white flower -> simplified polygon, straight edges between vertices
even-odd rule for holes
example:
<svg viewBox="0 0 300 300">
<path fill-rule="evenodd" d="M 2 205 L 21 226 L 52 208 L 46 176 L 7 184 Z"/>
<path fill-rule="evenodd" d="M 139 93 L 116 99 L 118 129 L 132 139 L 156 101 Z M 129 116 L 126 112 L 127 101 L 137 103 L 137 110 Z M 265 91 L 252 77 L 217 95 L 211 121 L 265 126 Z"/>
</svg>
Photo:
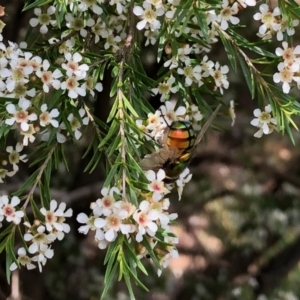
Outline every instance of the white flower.
<svg viewBox="0 0 300 300">
<path fill-rule="evenodd" d="M 179 73 L 177 74 L 184 75 L 185 77 L 185 82 L 186 86 L 191 86 L 193 82 L 199 83 L 198 84 L 198 86 L 201 86 L 203 84 L 201 80 L 202 76 L 201 75 L 201 70 L 202 70 L 200 65 L 195 65 L 197 66 L 187 66 L 182 69 L 183 68 L 178 68 L 177 72 Z"/>
<path fill-rule="evenodd" d="M 64 90 L 68 90 L 68 96 L 73 99 L 75 99 L 79 97 L 79 95 L 81 96 L 85 96 L 86 94 L 86 90 L 82 87 L 84 86 L 80 86 L 78 80 L 75 76 L 71 76 L 66 79 L 66 81 L 62 82 L 61 85 L 61 89 Z"/>
<path fill-rule="evenodd" d="M 72 113 L 70 114 L 69 114 L 68 118 L 67 118 L 70 123 L 72 130 L 74 133 L 76 140 L 79 140 L 82 135 L 82 134 L 79 130 L 80 127 L 82 126 L 80 121 L 75 117 L 73 113 Z M 83 125 L 87 125 L 89 122 L 89 118 L 87 117 L 83 118 L 84 114 L 85 116 L 85 111 L 82 107 L 78 112 L 81 118 L 82 123 Z"/>
<path fill-rule="evenodd" d="M 276 36 L 276 37 L 278 41 L 282 41 L 284 37 L 283 33 L 286 32 L 287 35 L 290 36 L 294 35 L 295 34 L 295 30 L 293 27 L 298 27 L 297 26 L 299 25 L 299 20 L 297 19 L 293 20 L 292 23 L 292 27 L 287 27 L 289 26 L 289 22 L 283 16 L 283 18 L 281 22 L 281 26 L 278 30 Z"/>
<path fill-rule="evenodd" d="M 116 35 L 110 30 L 106 39 L 106 44 L 105 42 L 104 47 L 107 51 L 110 47 L 115 53 L 119 48 L 120 50 L 120 44 L 122 40 L 120 36 L 118 35 Z"/>
<path fill-rule="evenodd" d="M 171 123 L 177 120 L 181 119 L 183 120 L 186 113 L 186 108 L 183 106 L 179 106 L 175 112 L 176 102 L 166 101 L 165 104 L 160 107 L 161 114 L 160 121 L 163 123 L 167 122 L 167 125 L 171 125 Z"/>
<path fill-rule="evenodd" d="M 148 185 L 148 187 L 149 191 L 153 192 L 152 197 L 154 201 L 158 201 L 163 198 L 164 195 L 170 192 L 169 191 L 167 188 L 166 188 L 163 180 L 164 180 L 166 175 L 164 170 L 162 169 L 160 169 L 157 173 L 157 175 L 153 170 L 149 170 L 146 172 L 146 176 L 147 178 L 150 182 Z"/>
<path fill-rule="evenodd" d="M 31 105 L 31 103 L 28 99 L 21 98 L 18 103 L 18 106 L 17 106 L 13 104 L 9 103 L 6 105 L 6 109 L 9 113 L 13 115 L 13 117 L 5 120 L 6 125 L 13 125 L 16 121 L 16 123 L 20 123 L 21 130 L 26 131 L 30 128 L 29 127 L 28 121 L 33 121 L 37 119 L 37 115 L 34 113 L 30 113 L 29 115 L 28 109 Z"/>
<path fill-rule="evenodd" d="M 28 144 L 29 140 L 32 144 L 34 142 L 36 137 L 33 135 L 37 132 L 36 131 L 33 125 L 34 124 L 30 124 L 29 127 L 30 128 L 26 131 L 21 130 L 20 133 L 20 134 L 24 136 L 23 140 L 23 144 L 24 146 L 28 146 Z"/>
<path fill-rule="evenodd" d="M 71 13 L 67 13 L 65 16 L 66 23 L 67 27 L 76 30 L 74 31 L 79 31 L 81 36 L 84 37 L 88 36 L 87 35 L 87 31 L 85 28 L 85 26 L 92 27 L 95 23 L 95 21 L 91 18 L 90 18 L 86 20 L 83 18 L 78 17 L 74 17 Z"/>
<path fill-rule="evenodd" d="M 94 222 L 96 218 L 95 216 L 88 217 L 85 213 L 80 213 L 79 215 L 78 213 L 76 220 L 80 223 L 85 225 L 80 226 L 78 229 L 79 233 L 86 234 L 87 234 L 89 230 L 93 230 L 92 231 L 96 230 L 97 227 L 94 224 Z"/>
<path fill-rule="evenodd" d="M 16 164 L 16 165 L 20 162 L 18 161 L 26 162 L 28 161 L 27 156 L 26 154 L 20 155 L 20 153 L 23 149 L 24 148 L 22 144 L 21 143 L 17 143 L 16 146 L 15 151 L 12 146 L 8 146 L 6 149 L 6 150 L 9 154 L 9 162 L 12 164 Z"/>
<path fill-rule="evenodd" d="M 54 253 L 53 249 L 50 249 L 47 244 L 42 244 L 40 247 L 38 255 L 32 257 L 32 261 L 36 261 L 38 263 L 39 271 L 42 272 L 42 266 L 45 266 L 47 259 L 51 259 L 53 257 Z"/>
<path fill-rule="evenodd" d="M 25 267 L 29 270 L 36 268 L 36 266 L 31 263 L 32 259 L 28 256 L 25 248 L 23 247 L 22 247 L 18 249 L 17 254 L 18 252 L 18 257 L 17 259 L 19 264 L 23 266 L 27 266 Z M 14 262 L 10 267 L 11 272 L 12 271 L 16 269 L 17 269 L 18 265 Z"/>
<path fill-rule="evenodd" d="M 40 124 L 43 128 L 44 127 L 50 124 L 54 127 L 57 128 L 59 125 L 58 121 L 54 119 L 54 118 L 58 117 L 59 113 L 58 109 L 53 109 L 49 112 L 48 110 L 47 112 L 48 107 L 47 104 L 43 104 L 41 107 L 41 112 L 42 112 L 39 116 Z"/>
<path fill-rule="evenodd" d="M 76 51 L 73 55 L 70 53 L 65 53 L 65 58 L 67 61 L 67 63 L 63 63 L 61 67 L 67 71 L 66 74 L 70 77 L 74 75 L 75 75 L 77 80 L 78 80 L 82 79 L 86 77 L 86 74 L 89 69 L 89 66 L 86 64 L 79 65 L 78 63 L 83 59 L 81 55 L 77 52 Z"/>
<path fill-rule="evenodd" d="M 47 13 L 42 13 L 41 9 L 39 8 L 35 8 L 34 11 L 35 15 L 39 18 L 31 18 L 29 21 L 29 22 L 32 27 L 36 27 L 39 24 L 41 24 L 40 33 L 45 34 L 48 32 L 48 28 L 47 25 L 51 24 L 52 26 L 55 25 L 56 21 L 55 20 L 51 20 L 51 18 L 50 16 L 54 14 L 56 9 L 55 8 L 54 6 L 49 6 L 47 10 Z"/>
<path fill-rule="evenodd" d="M 141 242 L 143 239 L 143 235 L 147 234 L 146 233 L 150 236 L 154 236 L 158 228 L 158 227 L 155 221 L 159 218 L 156 211 L 152 210 L 149 211 L 150 207 L 150 203 L 145 200 L 140 203 L 139 208 L 139 209 L 135 211 L 133 215 L 133 219 L 135 220 L 138 225 L 136 237 L 136 242 Z"/>
<path fill-rule="evenodd" d="M 56 236 L 52 233 L 46 234 L 45 231 L 45 227 L 43 226 L 39 226 L 37 229 L 36 233 L 34 233 L 34 235 L 30 233 L 25 233 L 24 238 L 25 241 L 29 242 L 29 241 L 33 243 L 28 248 L 29 253 L 33 254 L 37 252 L 45 246 L 42 245 L 46 245 L 52 243 L 56 238 Z"/>
<path fill-rule="evenodd" d="M 102 216 L 100 215 L 109 216 L 113 211 L 114 204 L 115 202 L 115 198 L 114 194 L 120 195 L 120 191 L 118 188 L 114 187 L 113 186 L 110 190 L 106 187 L 104 187 L 103 189 L 102 187 L 101 194 L 104 196 L 100 199 L 98 199 L 93 207 L 93 212 L 95 216 Z"/>
<path fill-rule="evenodd" d="M 103 91 L 103 86 L 101 82 L 96 83 L 96 85 L 94 85 L 94 78 L 92 77 L 88 77 L 85 82 L 82 86 L 82 88 L 90 92 L 90 93 L 94 98 L 95 94 L 94 90 L 98 91 L 99 92 Z"/>
<path fill-rule="evenodd" d="M 261 20 L 262 24 L 259 29 L 259 34 L 263 35 L 270 29 L 274 31 L 276 31 L 280 29 L 280 25 L 277 21 L 276 17 L 280 15 L 280 10 L 277 6 L 273 11 L 274 12 L 269 11 L 269 6 L 266 4 L 261 4 L 259 8 L 260 12 L 261 13 L 257 13 L 252 17 L 256 20 Z"/>
<path fill-rule="evenodd" d="M 162 101 L 165 101 L 167 97 L 168 97 L 170 93 L 175 93 L 179 90 L 178 89 L 177 87 L 172 87 L 173 83 L 175 82 L 175 78 L 172 76 L 169 77 L 171 78 L 168 78 L 167 82 L 165 82 L 159 83 L 159 84 L 158 88 L 153 88 L 152 91 L 155 95 L 156 94 L 158 93 L 162 95 L 161 96 L 160 100 Z"/>
<path fill-rule="evenodd" d="M 148 29 L 149 27 L 153 32 L 161 27 L 161 23 L 160 22 L 157 18 L 158 16 L 162 16 L 164 13 L 164 9 L 161 7 L 155 10 L 152 7 L 150 3 L 144 2 L 143 7 L 139 6 L 134 6 L 133 11 L 134 14 L 142 19 L 141 21 L 137 23 L 137 29 L 140 30 L 144 29 L 144 28 Z"/>
<path fill-rule="evenodd" d="M 228 65 L 220 66 L 219 62 L 216 62 L 215 66 L 215 70 L 211 69 L 210 71 L 210 75 L 212 76 L 215 81 L 216 86 L 220 89 L 221 94 L 223 94 L 223 88 L 227 89 L 229 87 L 229 83 L 227 79 L 227 75 L 226 75 L 229 71 Z"/>
<path fill-rule="evenodd" d="M 16 210 L 16 206 L 20 203 L 20 199 L 16 196 L 14 196 L 12 197 L 10 203 L 7 195 L 4 195 L 0 197 L 0 220 L 2 220 L 4 216 L 8 222 L 12 222 L 16 224 L 19 224 L 24 215 L 24 212 L 20 210 L 18 211 Z"/>
<path fill-rule="evenodd" d="M 291 47 L 288 47 L 288 44 L 285 40 L 282 44 L 283 48 L 278 47 L 275 51 L 276 55 L 283 58 L 285 66 L 291 67 L 294 64 L 292 63 L 297 63 L 299 66 L 300 64 L 300 57 L 299 59 L 300 51 L 300 45 L 296 46 L 295 48 Z"/>
<path fill-rule="evenodd" d="M 227 0 L 223 0 L 222 8 L 219 15 L 217 17 L 216 21 L 221 24 L 221 28 L 224 30 L 227 30 L 228 26 L 228 22 L 230 22 L 234 25 L 238 24 L 240 22 L 239 18 L 235 17 L 234 15 L 238 13 L 238 3 L 236 2 L 231 6 L 229 5 L 229 1 Z"/>
<path fill-rule="evenodd" d="M 72 215 L 72 209 L 68 209 L 65 213 L 64 211 L 66 207 L 66 204 L 62 202 L 58 207 L 58 205 L 57 201 L 53 199 L 53 200 L 50 201 L 50 208 L 51 209 L 47 210 L 43 206 L 40 210 L 41 212 L 45 217 L 45 225 L 48 232 L 52 232 L 53 230 L 60 231 L 68 231 L 69 226 L 68 225 L 64 228 L 62 220 L 65 220 L 65 217 L 71 217 Z"/>
<path fill-rule="evenodd" d="M 295 63 L 293 63 L 287 67 L 284 62 L 282 62 L 277 65 L 279 71 L 273 75 L 273 81 L 276 83 L 283 82 L 282 89 L 284 93 L 288 94 L 290 90 L 290 84 L 293 80 L 294 81 L 298 83 L 300 81 L 300 77 L 299 76 L 295 76 L 295 72 L 299 71 L 299 64 L 294 62 Z"/>
<path fill-rule="evenodd" d="M 54 70 L 53 72 L 48 70 L 50 66 L 50 64 L 48 60 L 46 58 L 43 62 L 43 71 L 40 70 L 36 71 L 36 75 L 40 78 L 43 83 L 43 89 L 45 93 L 48 93 L 49 91 L 49 86 L 52 85 L 56 90 L 60 88 L 60 80 L 57 79 L 63 76 L 63 75 L 59 69 Z"/>
<path fill-rule="evenodd" d="M 276 119 L 272 117 L 271 113 L 272 113 L 271 105 L 270 104 L 266 106 L 265 107 L 265 111 L 261 111 L 259 108 L 255 109 L 253 113 L 256 118 L 255 118 L 249 123 L 252 125 L 260 128 L 258 132 L 254 135 L 257 137 L 261 137 L 263 133 L 266 134 L 270 134 L 273 130 L 274 129 L 276 124 L 277 124 Z"/>
</svg>

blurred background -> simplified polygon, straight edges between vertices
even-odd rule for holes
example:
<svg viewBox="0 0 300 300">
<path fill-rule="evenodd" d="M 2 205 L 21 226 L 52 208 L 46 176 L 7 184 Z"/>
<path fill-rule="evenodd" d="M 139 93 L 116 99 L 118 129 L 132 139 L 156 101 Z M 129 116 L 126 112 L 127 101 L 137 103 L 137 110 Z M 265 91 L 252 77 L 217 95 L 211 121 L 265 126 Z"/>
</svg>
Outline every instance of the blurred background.
<svg viewBox="0 0 300 300">
<path fill-rule="evenodd" d="M 149 289 L 148 293 L 135 287 L 136 299 L 151 300 L 225 300 L 229 299 L 288 300 L 300 299 L 299 270 L 300 248 L 300 169 L 299 132 L 294 132 L 296 146 L 287 138 L 276 132 L 257 140 L 253 135 L 257 130 L 250 125 L 257 102 L 251 99 L 245 82 L 241 73 L 234 74 L 231 70 L 229 77 L 230 89 L 225 91 L 224 102 L 228 103 L 233 98 L 236 103 L 236 123 L 232 128 L 229 116 L 220 116 L 214 126 L 222 130 L 209 131 L 205 140 L 200 145 L 190 166 L 193 177 L 191 182 L 187 184 L 182 200 L 178 202 L 175 191 L 171 196 L 171 211 L 179 214 L 178 222 L 174 229 L 180 240 L 178 247 L 180 255 L 177 260 L 172 260 L 169 267 L 158 277 L 155 270 L 147 259 L 143 261 L 150 273 L 148 278 L 140 274 L 141 280 Z M 67 145 L 70 170 L 68 174 L 64 168 L 58 169 L 52 176 L 53 186 L 52 194 L 54 199 L 67 202 L 68 207 L 73 207 L 72 230 L 63 241 L 54 245 L 55 256 L 47 263 L 41 275 L 38 270 L 28 271 L 22 268 L 18 273 L 14 273 L 11 286 L 7 285 L 5 271 L 5 255 L 1 253 L 0 284 L 0 299 L 45 300 L 90 300 L 99 299 L 102 291 L 105 269 L 103 262 L 105 251 L 99 250 L 92 236 L 79 235 L 76 217 L 79 212 L 89 212 L 89 204 L 100 196 L 104 173 L 100 166 L 93 174 L 82 173 L 89 158 L 81 159 L 92 137 L 85 135 L 76 146 Z M 5 40 L 20 42 L 25 34 L 32 12 L 21 13 L 23 2 L 19 0 L 0 0 L 0 5 L 5 6 L 6 15 L 2 20 L 7 24 L 3 33 Z M 13 192 L 35 170 L 25 167 L 5 185 L 0 187 L 5 192 Z M 96 116 L 105 121 L 109 108 L 109 90 L 105 89 L 98 100 L 93 103 Z M 247 24 L 247 38 L 252 41 L 257 39 L 256 34 L 259 25 L 253 21 L 253 8 L 243 14 L 241 23 Z M 148 48 L 143 51 L 145 64 L 149 76 L 154 78 L 158 67 L 155 63 L 155 48 Z M 106 299 L 129 300 L 125 284 L 116 280 Z M 218 60 L 222 64 L 228 64 L 222 44 L 215 44 L 210 58 Z M 104 78 L 103 86 L 109 86 L 110 79 L 109 75 Z M 223 113 L 227 114 L 227 108 L 223 108 Z"/>
</svg>

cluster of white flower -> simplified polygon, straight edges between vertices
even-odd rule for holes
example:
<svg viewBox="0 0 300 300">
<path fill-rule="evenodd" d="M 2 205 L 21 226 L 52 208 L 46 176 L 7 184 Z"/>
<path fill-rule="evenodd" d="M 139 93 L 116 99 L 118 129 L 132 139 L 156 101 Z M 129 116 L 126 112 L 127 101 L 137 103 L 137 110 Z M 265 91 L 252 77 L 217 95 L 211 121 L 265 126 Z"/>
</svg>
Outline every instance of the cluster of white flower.
<svg viewBox="0 0 300 300">
<path fill-rule="evenodd" d="M 277 47 L 275 51 L 277 56 L 282 57 L 283 61 L 279 63 L 277 67 L 279 72 L 278 72 L 273 75 L 273 79 L 275 83 L 283 82 L 282 88 L 283 92 L 287 94 L 289 93 L 291 86 L 293 82 L 297 85 L 298 89 L 300 89 L 300 78 L 299 74 L 300 68 L 300 45 L 293 47 L 288 47 L 288 43 L 284 41 L 282 44 L 283 48 Z"/>
<path fill-rule="evenodd" d="M 58 143 L 64 143 L 69 134 L 66 130 L 66 125 L 58 120 L 60 113 L 59 108 L 52 108 L 49 112 L 47 103 L 40 103 L 40 107 L 33 107 L 32 103 L 40 100 L 42 93 L 47 94 L 53 90 L 59 90 L 63 93 L 67 93 L 68 97 L 75 100 L 79 96 L 85 96 L 87 91 L 94 95 L 93 89 L 100 91 L 102 90 L 102 84 L 98 82 L 95 86 L 91 86 L 92 82 L 87 75 L 89 70 L 88 64 L 80 64 L 83 58 L 78 52 L 73 53 L 65 52 L 64 56 L 61 60 L 61 67 L 50 72 L 50 65 L 49 61 L 33 54 L 22 50 L 15 44 L 9 42 L 9 48 L 0 41 L 0 48 L 2 52 L 0 64 L 0 96 L 7 98 L 6 108 L 7 116 L 4 123 L 13 129 L 17 129 L 23 137 L 23 145 L 27 146 L 29 142 L 35 142 L 37 132 L 42 134 L 42 140 L 46 140 L 49 136 L 52 129 L 56 129 Z M 74 113 L 70 113 L 67 119 L 70 123 L 76 139 L 80 139 L 81 133 L 78 131 L 82 124 L 87 126 L 89 119 L 82 117 L 86 114 L 83 108 L 79 108 L 75 118 Z M 34 87 L 40 86 L 40 92 L 37 92 L 36 88 L 30 88 L 34 77 Z M 40 127 L 46 128 L 40 132 Z M 15 103 L 15 98 L 20 99 Z M 79 115 L 82 119 L 77 119 Z"/>
<path fill-rule="evenodd" d="M 259 28 L 258 36 L 264 40 L 273 38 L 271 37 L 276 34 L 277 41 L 282 41 L 284 37 L 284 32 L 289 36 L 295 35 L 295 30 L 293 27 L 299 26 L 299 20 L 297 19 L 292 21 L 292 27 L 288 27 L 288 20 L 282 17 L 279 7 L 276 7 L 272 9 L 266 4 L 261 4 L 259 7 L 259 12 L 253 16 L 255 20 L 259 20 L 263 23 Z"/>
<path fill-rule="evenodd" d="M 177 214 L 169 214 L 168 211 L 170 203 L 168 198 L 165 198 L 165 195 L 170 192 L 166 187 L 164 181 L 165 173 L 161 168 L 157 174 L 153 171 L 148 171 L 146 175 L 149 182 L 147 195 L 144 200 L 140 202 L 138 207 L 127 201 L 122 198 L 121 191 L 116 187 L 101 189 L 102 198 L 91 204 L 92 213 L 89 217 L 84 213 L 80 213 L 77 217 L 77 221 L 83 225 L 79 228 L 79 233 L 87 234 L 90 230 L 95 232 L 94 237 L 100 249 L 104 249 L 120 235 L 125 235 L 129 240 L 133 239 L 136 243 L 141 243 L 144 238 L 151 239 L 157 234 L 159 228 L 172 233 L 169 223 L 177 218 Z M 176 252 L 173 247 L 168 247 L 167 255 L 170 257 Z M 137 255 L 147 256 L 148 252 L 137 253 Z M 156 242 L 152 245 L 155 251 Z M 164 259 L 167 260 L 166 256 Z"/>
<path fill-rule="evenodd" d="M 44 220 L 35 220 L 32 226 L 29 222 L 25 222 L 24 224 L 27 229 L 26 233 L 24 235 L 24 241 L 30 245 L 27 250 L 23 247 L 19 248 L 17 252 L 18 253 L 17 262 L 13 262 L 10 268 L 11 271 L 16 269 L 20 265 L 25 266 L 29 270 L 35 268 L 34 261 L 38 266 L 41 273 L 42 267 L 46 264 L 47 260 L 53 258 L 54 252 L 50 245 L 56 240 L 63 240 L 65 233 L 70 232 L 70 226 L 64 222 L 67 218 L 72 216 L 72 209 L 66 210 L 66 204 L 62 202 L 58 205 L 57 200 L 51 200 L 49 210 L 43 207 L 39 210 L 44 217 Z M 23 211 L 18 211 L 13 213 L 14 207 L 19 204 L 20 200 L 13 196 L 11 203 L 10 214 L 16 224 L 20 223 L 20 218 L 24 215 Z M 6 205 L 6 210 L 9 210 L 7 203 Z M 31 257 L 28 255 L 34 255 Z"/>
<path fill-rule="evenodd" d="M 259 108 L 254 110 L 254 114 L 255 118 L 251 121 L 251 125 L 252 125 L 259 128 L 259 130 L 253 135 L 258 138 L 262 137 L 263 134 L 268 134 L 272 133 L 275 128 L 276 130 L 276 123 L 277 125 L 276 119 L 272 117 L 271 112 L 272 114 L 272 109 L 270 104 L 266 106 L 265 105 L 265 110 L 262 112 Z"/>
</svg>

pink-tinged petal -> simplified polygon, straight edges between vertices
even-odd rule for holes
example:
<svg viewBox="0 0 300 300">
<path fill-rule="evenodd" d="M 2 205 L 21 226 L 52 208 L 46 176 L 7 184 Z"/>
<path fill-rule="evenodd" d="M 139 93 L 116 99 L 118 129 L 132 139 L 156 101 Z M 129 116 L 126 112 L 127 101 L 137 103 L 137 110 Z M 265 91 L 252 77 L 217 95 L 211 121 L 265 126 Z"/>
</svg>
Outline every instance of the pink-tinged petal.
<svg viewBox="0 0 300 300">
<path fill-rule="evenodd" d="M 29 20 L 29 24 L 33 27 L 35 27 L 39 24 L 39 20 L 36 18 L 32 18 Z"/>
</svg>

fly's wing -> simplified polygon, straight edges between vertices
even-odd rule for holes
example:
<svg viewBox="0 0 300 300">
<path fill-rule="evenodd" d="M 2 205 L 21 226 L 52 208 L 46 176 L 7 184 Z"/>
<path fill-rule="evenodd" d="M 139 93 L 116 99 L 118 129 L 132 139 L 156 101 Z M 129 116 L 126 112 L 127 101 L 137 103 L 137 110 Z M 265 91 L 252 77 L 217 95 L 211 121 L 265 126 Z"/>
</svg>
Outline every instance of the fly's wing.
<svg viewBox="0 0 300 300">
<path fill-rule="evenodd" d="M 216 116 L 221 106 L 221 104 L 219 104 L 215 110 L 211 115 L 202 128 L 196 139 L 194 146 L 195 148 L 198 144 L 202 139 L 205 133 L 209 127 Z"/>
<path fill-rule="evenodd" d="M 146 171 L 148 170 L 152 170 L 157 172 L 159 169 L 163 168 L 167 161 L 171 162 L 169 163 L 176 161 L 180 155 L 179 151 L 177 148 L 165 146 L 158 150 L 148 155 L 147 155 L 141 160 L 140 165 L 142 169 Z"/>
</svg>

